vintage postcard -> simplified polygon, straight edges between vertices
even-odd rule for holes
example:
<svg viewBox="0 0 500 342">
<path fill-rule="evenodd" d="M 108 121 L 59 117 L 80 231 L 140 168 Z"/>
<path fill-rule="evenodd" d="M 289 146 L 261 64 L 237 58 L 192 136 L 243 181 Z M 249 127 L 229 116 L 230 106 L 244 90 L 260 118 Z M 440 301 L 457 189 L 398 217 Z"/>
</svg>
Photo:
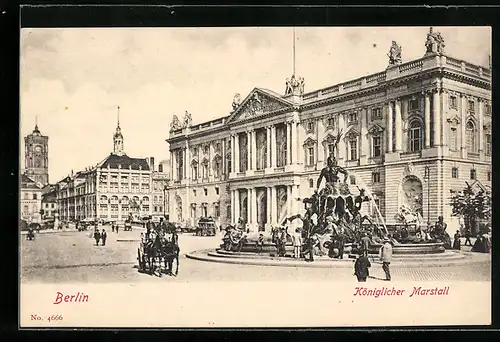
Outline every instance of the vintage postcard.
<svg viewBox="0 0 500 342">
<path fill-rule="evenodd" d="M 25 28 L 21 29 L 20 192 L 20 328 L 101 327 L 105 328 L 268 327 L 352 327 L 491 324 L 491 206 L 492 148 L 491 27 L 331 27 L 121 28 Z"/>
</svg>

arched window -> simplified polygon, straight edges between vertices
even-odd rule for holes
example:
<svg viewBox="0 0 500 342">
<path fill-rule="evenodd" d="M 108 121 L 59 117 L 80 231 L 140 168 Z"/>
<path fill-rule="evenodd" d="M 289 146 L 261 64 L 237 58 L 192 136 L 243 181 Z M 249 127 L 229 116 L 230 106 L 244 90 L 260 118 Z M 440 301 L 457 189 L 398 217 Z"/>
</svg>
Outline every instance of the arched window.
<svg viewBox="0 0 500 342">
<path fill-rule="evenodd" d="M 214 177 L 218 178 L 219 177 L 220 177 L 222 165 L 222 159 L 218 154 L 214 159 Z"/>
<path fill-rule="evenodd" d="M 472 153 L 476 152 L 476 144 L 475 127 L 474 123 L 470 120 L 469 120 L 466 125 L 466 142 L 467 152 L 472 152 Z"/>
<path fill-rule="evenodd" d="M 146 196 L 144 196 L 142 200 L 142 202 L 147 204 L 148 202 L 149 204 L 149 198 Z"/>
<path fill-rule="evenodd" d="M 193 180 L 197 180 L 198 176 L 198 162 L 195 160 L 194 159 L 191 165 L 192 167 L 192 178 Z"/>
<path fill-rule="evenodd" d="M 202 175 L 203 179 L 208 179 L 208 174 L 209 176 L 208 169 L 208 161 L 206 160 L 204 160 L 202 164 Z"/>
<path fill-rule="evenodd" d="M 491 156 L 492 152 L 492 144 L 491 133 L 487 133 L 486 135 L 485 133 L 485 153 L 487 156 Z"/>
<path fill-rule="evenodd" d="M 422 129 L 421 125 L 419 121 L 414 121 L 410 124 L 409 133 L 409 150 L 412 152 L 416 152 L 421 150 L 422 144 Z"/>
</svg>

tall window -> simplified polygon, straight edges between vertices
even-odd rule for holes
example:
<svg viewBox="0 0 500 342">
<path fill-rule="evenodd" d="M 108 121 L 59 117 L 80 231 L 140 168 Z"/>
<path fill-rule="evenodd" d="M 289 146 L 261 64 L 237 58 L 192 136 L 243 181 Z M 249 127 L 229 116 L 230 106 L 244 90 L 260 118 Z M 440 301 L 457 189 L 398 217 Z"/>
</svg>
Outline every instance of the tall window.
<svg viewBox="0 0 500 342">
<path fill-rule="evenodd" d="M 184 175 L 183 173 L 184 165 L 183 152 L 180 150 L 178 150 L 177 153 L 177 159 L 176 157 L 177 163 L 177 179 L 178 181 L 182 180 Z"/>
<path fill-rule="evenodd" d="M 334 149 L 335 145 L 333 143 L 329 143 L 331 144 L 328 144 L 327 148 L 328 150 L 328 156 L 326 157 L 333 156 L 334 156 Z"/>
<path fill-rule="evenodd" d="M 475 104 L 474 100 L 469 100 L 468 103 L 468 111 L 472 113 L 475 112 Z"/>
<path fill-rule="evenodd" d="M 375 136 L 372 138 L 373 146 L 373 157 L 377 157 L 381 156 L 382 143 L 382 139 L 381 136 Z"/>
<path fill-rule="evenodd" d="M 35 192 L 33 195 L 33 199 L 36 200 L 37 199 L 37 195 Z"/>
<path fill-rule="evenodd" d="M 452 174 L 452 178 L 456 179 L 457 177 L 458 179 L 458 169 L 457 167 L 453 167 L 451 171 L 453 172 L 451 172 Z"/>
<path fill-rule="evenodd" d="M 466 125 L 466 141 L 467 151 L 470 152 L 474 153 L 476 150 L 475 125 L 472 121 L 468 121 Z"/>
<path fill-rule="evenodd" d="M 314 187 L 314 183 L 313 179 L 309 179 L 309 188 L 313 188 Z"/>
<path fill-rule="evenodd" d="M 372 182 L 375 183 L 380 183 L 380 172 L 373 172 L 372 175 Z"/>
<path fill-rule="evenodd" d="M 422 131 L 421 126 L 419 122 L 417 121 L 413 121 L 410 126 L 410 131 L 409 129 L 410 137 L 410 151 L 412 152 L 421 151 Z"/>
<path fill-rule="evenodd" d="M 203 173 L 203 179 L 208 179 L 208 162 L 204 162 L 202 167 Z"/>
<path fill-rule="evenodd" d="M 457 109 L 457 97 L 453 95 L 450 95 L 449 102 L 449 104 L 450 108 L 455 109 Z"/>
<path fill-rule="evenodd" d="M 315 158 L 314 147 L 308 147 L 307 152 L 308 150 L 308 157 L 307 155 L 308 165 L 310 166 L 315 164 Z"/>
<path fill-rule="evenodd" d="M 419 103 L 420 103 L 418 98 L 413 98 L 409 100 L 409 110 L 415 110 L 419 109 Z"/>
<path fill-rule="evenodd" d="M 476 171 L 475 169 L 471 169 L 470 172 L 470 178 L 471 180 L 475 180 L 476 178 Z"/>
<path fill-rule="evenodd" d="M 327 126 L 328 128 L 332 128 L 334 127 L 335 119 L 332 117 L 331 117 L 327 119 Z"/>
<path fill-rule="evenodd" d="M 456 151 L 458 149 L 457 138 L 458 134 L 457 132 L 457 128 L 456 127 L 452 127 L 450 133 L 450 150 Z"/>
<path fill-rule="evenodd" d="M 382 111 L 380 107 L 377 107 L 372 109 L 371 119 L 372 121 L 374 120 L 381 119 L 382 117 Z"/>
<path fill-rule="evenodd" d="M 492 180 L 492 176 L 491 178 L 492 175 L 492 172 L 490 171 L 488 171 L 487 174 L 487 181 L 491 181 Z"/>
<path fill-rule="evenodd" d="M 353 123 L 358 121 L 358 116 L 357 112 L 353 112 L 348 114 L 348 121 L 349 123 Z"/>
<path fill-rule="evenodd" d="M 227 168 L 226 168 L 228 173 L 231 173 L 232 171 L 232 166 L 231 155 L 229 154 L 226 155 Z"/>
<path fill-rule="evenodd" d="M 358 150 L 357 149 L 357 139 L 355 138 L 351 138 L 348 143 L 349 143 L 349 160 L 356 160 L 358 159 L 357 154 Z"/>
<path fill-rule="evenodd" d="M 161 174 L 163 171 L 163 166 L 164 165 L 160 164 L 158 166 L 158 170 Z"/>
<path fill-rule="evenodd" d="M 220 177 L 221 163 L 221 159 L 217 157 L 214 162 L 214 177 L 216 177 L 216 178 Z"/>
<path fill-rule="evenodd" d="M 198 164 L 196 161 L 194 164 L 193 162 L 192 169 L 192 178 L 193 180 L 197 180 L 198 176 Z"/>
<path fill-rule="evenodd" d="M 220 209 L 219 204 L 215 204 L 214 207 L 214 216 L 217 218 L 221 217 L 220 216 Z"/>
<path fill-rule="evenodd" d="M 492 150 L 492 146 L 491 133 L 490 135 L 489 133 L 485 135 L 485 153 L 487 156 L 491 156 Z"/>
</svg>

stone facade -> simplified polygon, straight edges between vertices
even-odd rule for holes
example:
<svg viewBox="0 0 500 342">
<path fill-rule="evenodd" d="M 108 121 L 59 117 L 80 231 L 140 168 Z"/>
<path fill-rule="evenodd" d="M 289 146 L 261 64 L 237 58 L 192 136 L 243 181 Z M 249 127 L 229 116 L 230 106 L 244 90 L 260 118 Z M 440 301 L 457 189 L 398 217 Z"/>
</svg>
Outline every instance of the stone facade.
<svg viewBox="0 0 500 342">
<path fill-rule="evenodd" d="M 42 208 L 41 204 L 42 202 L 42 189 L 39 183 L 35 181 L 26 175 L 22 173 L 20 183 L 21 183 L 20 200 L 20 206 L 21 219 L 29 223 L 41 223 L 41 216 L 40 211 Z"/>
<path fill-rule="evenodd" d="M 465 187 L 465 182 L 475 178 L 491 188 L 491 70 L 434 51 L 417 60 L 390 65 L 385 71 L 304 94 L 283 96 L 262 88 L 256 88 L 240 103 L 234 106 L 230 115 L 217 120 L 172 129 L 168 140 L 171 156 L 173 181 L 169 188 L 171 217 L 173 221 L 201 216 L 217 216 L 223 226 L 243 218 L 250 230 L 264 230 L 281 223 L 284 218 L 303 211 L 302 199 L 313 194 L 320 171 L 325 165 L 327 156 L 334 152 L 339 164 L 349 170 L 351 187 L 363 187 L 371 192 L 386 223 L 395 223 L 395 216 L 402 204 L 417 207 L 423 218 L 435 222 L 440 214 L 449 219 L 451 212 L 449 204 L 451 192 Z M 334 151 L 334 141 L 341 131 L 343 135 Z M 213 206 L 216 202 L 219 208 L 218 213 Z M 204 202 L 209 211 L 202 209 Z"/>
<path fill-rule="evenodd" d="M 48 167 L 48 136 L 43 136 L 39 130 L 38 125 L 35 125 L 33 132 L 24 138 L 25 144 L 25 174 L 33 180 L 39 183 L 43 186 L 47 185 L 49 182 Z"/>
</svg>

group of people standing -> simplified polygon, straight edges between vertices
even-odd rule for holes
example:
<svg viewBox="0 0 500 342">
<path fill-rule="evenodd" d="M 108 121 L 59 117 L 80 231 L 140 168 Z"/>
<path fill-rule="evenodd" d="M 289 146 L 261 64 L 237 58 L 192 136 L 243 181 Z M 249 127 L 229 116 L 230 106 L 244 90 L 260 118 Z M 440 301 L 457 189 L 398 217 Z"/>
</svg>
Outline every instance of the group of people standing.
<svg viewBox="0 0 500 342">
<path fill-rule="evenodd" d="M 362 239 L 361 244 L 361 253 L 356 260 L 354 267 L 354 274 L 359 282 L 365 282 L 369 276 L 369 271 L 371 264 L 368 255 L 369 246 L 370 242 L 369 238 L 365 235 Z M 379 251 L 379 257 L 382 262 L 382 268 L 386 276 L 385 281 L 391 281 L 390 264 L 392 260 L 393 248 L 393 243 L 389 237 L 384 239 L 383 244 Z"/>
<path fill-rule="evenodd" d="M 105 229 L 102 229 L 101 233 L 97 227 L 96 226 L 94 233 L 94 238 L 96 242 L 96 246 L 98 246 L 100 241 L 102 242 L 102 246 L 105 246 L 107 237 L 107 233 L 106 233 Z"/>
</svg>

